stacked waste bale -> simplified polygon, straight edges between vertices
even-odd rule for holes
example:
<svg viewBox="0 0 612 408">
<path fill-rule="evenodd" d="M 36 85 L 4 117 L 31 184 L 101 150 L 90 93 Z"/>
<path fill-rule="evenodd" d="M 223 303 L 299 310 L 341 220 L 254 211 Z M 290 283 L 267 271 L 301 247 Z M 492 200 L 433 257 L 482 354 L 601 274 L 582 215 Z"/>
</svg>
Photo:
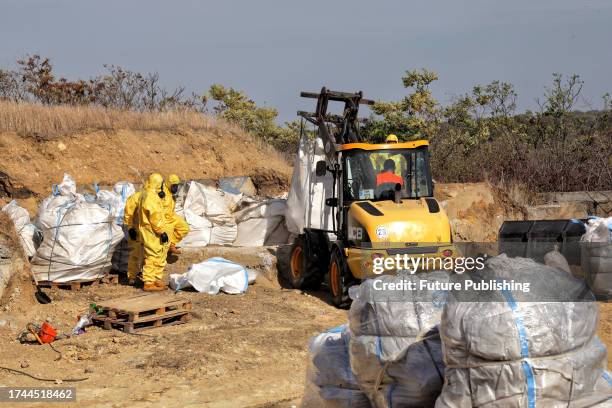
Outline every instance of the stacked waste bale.
<svg viewBox="0 0 612 408">
<path fill-rule="evenodd" d="M 349 359 L 348 346 L 350 335 L 347 326 L 344 325 L 320 334 L 311 339 L 309 347 L 309 363 L 307 372 L 305 392 L 302 401 L 302 407 L 307 408 L 370 408 L 370 403 L 364 393 L 360 390 L 351 368 Z"/>
<path fill-rule="evenodd" d="M 577 401 L 594 398 L 596 383 L 602 378 L 606 364 L 606 350 L 596 335 L 598 314 L 597 306 L 584 282 L 558 269 L 539 264 L 529 259 L 507 257 L 501 255 L 489 260 L 484 269 L 463 278 L 477 282 L 530 282 L 529 291 L 509 289 L 503 290 L 450 292 L 440 328 L 446 365 L 444 389 L 436 404 L 436 408 L 453 407 L 515 406 L 520 407 L 551 406 L 580 406 Z"/>
<path fill-rule="evenodd" d="M 243 197 L 239 204 L 239 208 L 234 214 L 237 225 L 237 237 L 233 244 L 237 246 L 253 247 L 257 246 L 285 244 L 288 241 L 289 235 L 284 222 L 284 215 L 286 211 L 286 200 L 282 199 L 266 199 L 264 200 L 247 197 Z"/>
<path fill-rule="evenodd" d="M 444 375 L 444 365 L 442 360 L 441 343 L 436 327 L 440 323 L 445 297 L 445 292 L 415 290 L 380 290 L 384 284 L 394 284 L 410 282 L 418 286 L 419 280 L 447 282 L 450 276 L 445 272 L 430 272 L 413 275 L 385 276 L 365 281 L 350 292 L 353 300 L 349 313 L 349 324 L 351 335 L 349 343 L 350 363 L 359 385 L 375 407 L 421 407 L 433 405 L 442 388 Z"/>
<path fill-rule="evenodd" d="M 596 296 L 602 300 L 612 300 L 612 217 L 605 218 L 591 217 L 588 221 L 586 227 L 586 233 L 583 235 L 581 245 L 581 267 L 587 282 Z"/>
<path fill-rule="evenodd" d="M 102 277 L 110 271 L 112 253 L 124 236 L 121 227 L 115 224 L 113 215 L 109 209 L 97 203 L 86 200 L 84 196 L 76 193 L 76 184 L 69 175 L 65 175 L 62 184 L 53 187 L 53 194 L 42 202 L 39 209 L 37 223 L 43 234 L 43 240 L 31 262 L 34 277 L 38 281 L 67 282 L 77 280 L 90 280 Z"/>
<path fill-rule="evenodd" d="M 229 245 L 235 241 L 237 234 L 237 226 L 232 213 L 243 194 L 233 194 L 195 181 L 191 181 L 180 188 L 176 203 L 176 213 L 185 218 L 190 227 L 190 231 L 180 244 L 181 247 L 203 247 L 209 245 Z"/>
</svg>

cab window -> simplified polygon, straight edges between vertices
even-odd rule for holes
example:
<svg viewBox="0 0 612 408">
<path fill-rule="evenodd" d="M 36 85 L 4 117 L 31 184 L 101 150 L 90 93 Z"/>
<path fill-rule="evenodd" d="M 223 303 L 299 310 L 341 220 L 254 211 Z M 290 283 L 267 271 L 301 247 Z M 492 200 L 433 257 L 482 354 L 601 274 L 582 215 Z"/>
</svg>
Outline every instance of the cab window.
<svg viewBox="0 0 612 408">
<path fill-rule="evenodd" d="M 372 151 L 362 150 L 355 150 L 344 152 L 343 157 L 345 173 L 343 189 L 345 201 L 364 200 L 382 200 L 393 199 L 398 183 L 400 190 L 400 197 L 405 198 L 429 197 L 432 193 L 429 166 L 428 153 L 426 149 L 389 149 Z"/>
</svg>

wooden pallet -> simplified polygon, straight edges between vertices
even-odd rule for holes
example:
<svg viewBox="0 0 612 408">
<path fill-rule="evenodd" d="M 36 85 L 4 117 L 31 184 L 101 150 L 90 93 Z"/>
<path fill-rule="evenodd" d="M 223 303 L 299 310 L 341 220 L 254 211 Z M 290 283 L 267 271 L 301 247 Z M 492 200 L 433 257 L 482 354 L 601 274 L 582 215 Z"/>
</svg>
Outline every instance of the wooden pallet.
<svg viewBox="0 0 612 408">
<path fill-rule="evenodd" d="M 159 316 L 154 315 L 139 321 L 131 322 L 109 319 L 105 319 L 103 322 L 102 327 L 107 330 L 114 328 L 129 333 L 134 333 L 142 330 L 159 327 L 186 323 L 191 320 L 191 316 L 187 311 L 182 313 L 176 313 Z"/>
<path fill-rule="evenodd" d="M 90 280 L 78 280 L 67 282 L 38 281 L 38 283 L 34 282 L 35 286 L 46 288 L 55 288 L 73 290 L 78 290 L 86 286 L 96 286 L 100 284 L 111 284 L 115 285 L 119 283 L 119 275 L 113 274 L 109 274 L 101 278 Z"/>
<path fill-rule="evenodd" d="M 191 319 L 190 311 L 192 306 L 191 301 L 184 298 L 162 294 L 142 294 L 134 296 L 114 299 L 104 302 L 98 303 L 97 307 L 101 309 L 101 314 L 94 317 L 94 322 L 108 330 L 115 328 L 131 333 L 139 330 L 176 324 L 185 323 Z"/>
</svg>

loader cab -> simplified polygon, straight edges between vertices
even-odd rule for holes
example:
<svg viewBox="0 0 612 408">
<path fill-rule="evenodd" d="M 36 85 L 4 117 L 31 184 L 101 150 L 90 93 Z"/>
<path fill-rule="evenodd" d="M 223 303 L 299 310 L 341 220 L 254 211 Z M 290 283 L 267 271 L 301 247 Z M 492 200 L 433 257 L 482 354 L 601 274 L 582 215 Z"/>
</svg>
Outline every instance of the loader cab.
<svg viewBox="0 0 612 408">
<path fill-rule="evenodd" d="M 352 202 L 362 200 L 376 201 L 391 200 L 395 199 L 397 189 L 400 199 L 416 199 L 433 196 L 433 186 L 429 162 L 428 141 L 416 141 L 396 144 L 375 144 L 355 143 L 342 145 L 340 154 L 343 172 L 341 184 L 341 191 L 338 195 L 342 197 L 344 207 Z"/>
<path fill-rule="evenodd" d="M 340 146 L 339 153 L 339 159 L 342 171 L 337 174 L 337 188 L 335 193 L 338 209 L 336 213 L 337 233 L 340 238 L 348 239 L 348 212 L 352 203 L 363 201 L 373 203 L 385 201 L 392 201 L 413 200 L 433 196 L 433 186 L 429 162 L 428 142 L 423 140 L 418 141 L 389 144 L 350 143 Z"/>
</svg>

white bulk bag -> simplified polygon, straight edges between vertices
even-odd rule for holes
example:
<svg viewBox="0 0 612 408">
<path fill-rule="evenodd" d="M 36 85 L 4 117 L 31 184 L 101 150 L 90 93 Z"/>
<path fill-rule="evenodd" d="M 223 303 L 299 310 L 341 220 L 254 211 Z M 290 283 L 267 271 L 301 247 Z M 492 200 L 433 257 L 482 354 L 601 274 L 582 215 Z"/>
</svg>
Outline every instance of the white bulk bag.
<svg viewBox="0 0 612 408">
<path fill-rule="evenodd" d="M 121 181 L 115 184 L 112 191 L 102 190 L 97 192 L 96 197 L 96 202 L 109 208 L 117 225 L 123 225 L 123 221 L 126 201 L 131 195 L 135 193 L 135 187 L 131 182 Z M 112 267 L 115 271 L 126 272 L 129 258 L 129 247 L 126 233 L 124 233 L 124 237 L 113 253 L 112 260 Z M 124 227 L 124 232 L 128 229 Z"/>
<path fill-rule="evenodd" d="M 232 194 L 191 180 L 182 190 L 180 194 L 184 195 L 184 199 L 181 197 L 182 205 L 176 208 L 177 214 L 182 215 L 190 226 L 190 231 L 180 244 L 181 247 L 202 247 L 209 244 L 226 245 L 234 242 L 237 235 L 237 227 L 232 212 L 242 197 L 242 194 Z"/>
<path fill-rule="evenodd" d="M 54 195 L 44 200 L 40 207 L 37 222 L 43 234 L 43 240 L 31 262 L 33 275 L 37 281 L 67 282 L 77 280 L 89 280 L 102 277 L 110 270 L 112 253 L 124 236 L 122 228 L 115 224 L 110 210 L 96 203 L 86 201 L 82 195 L 76 193 L 74 181 L 66 174 L 63 183 L 54 188 Z"/>
<path fill-rule="evenodd" d="M 235 218 L 237 225 L 237 237 L 233 245 L 252 247 L 270 245 L 283 244 L 287 242 L 288 233 L 284 224 L 284 215 L 286 211 L 286 200 L 280 199 L 273 199 L 261 201 L 257 201 L 249 198 L 243 198 L 240 204 L 242 208 L 234 213 Z"/>
<path fill-rule="evenodd" d="M 612 243 L 612 217 L 605 218 L 595 217 L 591 217 L 586 224 L 586 231 L 581 240 L 585 242 Z"/>
<path fill-rule="evenodd" d="M 333 225 L 331 207 L 325 205 L 325 199 L 333 196 L 333 177 L 329 171 L 322 177 L 316 176 L 315 168 L 317 161 L 326 160 L 321 139 L 311 140 L 305 135 L 300 139 L 298 152 L 295 161 L 290 189 L 287 199 L 287 209 L 285 214 L 287 229 L 294 234 L 301 234 L 304 228 L 313 228 L 331 230 Z"/>
<path fill-rule="evenodd" d="M 101 190 L 96 193 L 96 202 L 104 206 L 108 206 L 117 224 L 122 226 L 125 207 L 125 203 L 128 197 L 135 193 L 135 188 L 133 184 L 128 182 L 123 181 L 115 184 L 112 191 L 105 190 Z"/>
<path fill-rule="evenodd" d="M 13 222 L 17 233 L 19 234 L 21 244 L 27 257 L 32 257 L 36 251 L 35 235 L 37 230 L 35 226 L 30 221 L 29 214 L 27 210 L 19 206 L 15 200 L 13 200 L 3 207 L 2 211 L 6 213 Z"/>
</svg>

